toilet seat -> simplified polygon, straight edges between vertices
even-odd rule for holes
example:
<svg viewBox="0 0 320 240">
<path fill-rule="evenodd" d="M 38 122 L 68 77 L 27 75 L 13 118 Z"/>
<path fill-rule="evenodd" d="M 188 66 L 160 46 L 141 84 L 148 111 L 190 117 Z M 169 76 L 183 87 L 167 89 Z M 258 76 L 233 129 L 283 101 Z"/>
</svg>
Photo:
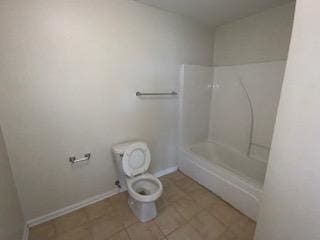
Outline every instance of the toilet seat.
<svg viewBox="0 0 320 240">
<path fill-rule="evenodd" d="M 139 177 L 129 178 L 127 180 L 127 184 L 129 193 L 135 200 L 143 202 L 150 202 L 154 201 L 160 197 L 162 193 L 163 189 L 162 183 L 161 183 L 159 179 L 152 175 L 152 174 L 147 173 L 145 174 L 137 176 Z"/>
<path fill-rule="evenodd" d="M 128 146 L 123 155 L 122 162 L 122 166 L 125 173 L 128 177 L 132 177 L 145 173 L 148 169 L 150 165 L 151 160 L 150 157 L 150 152 L 145 142 L 134 142 Z"/>
</svg>

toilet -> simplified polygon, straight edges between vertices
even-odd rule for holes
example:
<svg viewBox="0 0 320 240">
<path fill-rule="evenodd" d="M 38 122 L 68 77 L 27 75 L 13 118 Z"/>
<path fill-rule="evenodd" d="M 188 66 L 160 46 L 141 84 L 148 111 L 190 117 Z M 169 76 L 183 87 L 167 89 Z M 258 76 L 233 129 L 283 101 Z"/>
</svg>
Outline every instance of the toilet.
<svg viewBox="0 0 320 240">
<path fill-rule="evenodd" d="M 119 175 L 119 187 L 123 190 L 128 190 L 129 196 L 128 203 L 135 216 L 142 222 L 146 222 L 156 217 L 157 215 L 157 211 L 155 201 L 161 196 L 163 188 L 162 184 L 158 178 L 147 172 L 149 168 L 151 160 L 150 151 L 146 143 L 142 141 L 134 141 L 117 144 L 112 147 L 112 148 Z"/>
</svg>

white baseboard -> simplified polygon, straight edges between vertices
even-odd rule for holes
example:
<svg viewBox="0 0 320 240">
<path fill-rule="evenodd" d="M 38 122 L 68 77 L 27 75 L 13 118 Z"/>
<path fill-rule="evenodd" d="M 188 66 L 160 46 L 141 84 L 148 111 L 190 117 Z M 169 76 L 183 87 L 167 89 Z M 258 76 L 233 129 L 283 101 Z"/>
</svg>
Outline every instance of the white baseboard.
<svg viewBox="0 0 320 240">
<path fill-rule="evenodd" d="M 27 223 L 26 223 L 24 227 L 23 236 L 22 235 L 22 240 L 28 240 L 29 232 L 29 227 Z"/>
<path fill-rule="evenodd" d="M 66 207 L 50 213 L 33 219 L 27 221 L 27 225 L 30 227 L 35 226 L 40 224 L 51 220 L 61 216 L 79 209 L 87 206 L 96 202 L 103 200 L 116 194 L 120 192 L 118 188 L 112 190 L 102 194 L 97 195 L 93 197 L 86 199 L 85 200 Z"/>
<path fill-rule="evenodd" d="M 156 176 L 157 178 L 168 174 L 169 174 L 178 170 L 178 166 L 175 166 L 168 168 L 157 172 L 152 175 Z"/>
<path fill-rule="evenodd" d="M 41 224 L 61 216 L 74 211 L 92 204 L 110 197 L 120 192 L 121 191 L 117 188 L 102 194 L 97 195 L 93 197 L 86 199 L 85 200 L 66 207 L 50 213 L 27 221 L 25 232 L 27 237 L 28 233 L 28 228 L 31 227 Z M 177 171 L 178 167 L 174 166 L 154 173 L 154 176 L 159 177 Z M 28 240 L 24 236 L 23 240 Z"/>
</svg>

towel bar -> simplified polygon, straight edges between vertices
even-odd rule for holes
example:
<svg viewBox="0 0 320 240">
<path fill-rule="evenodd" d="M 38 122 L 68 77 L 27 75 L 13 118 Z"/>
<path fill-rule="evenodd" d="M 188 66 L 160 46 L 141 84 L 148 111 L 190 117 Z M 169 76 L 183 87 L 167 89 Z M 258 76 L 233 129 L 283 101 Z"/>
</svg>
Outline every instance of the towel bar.
<svg viewBox="0 0 320 240">
<path fill-rule="evenodd" d="M 174 91 L 170 92 L 162 92 L 156 93 L 152 92 L 154 93 L 150 92 L 151 93 L 139 92 L 140 91 L 136 92 L 136 96 L 156 96 L 167 95 L 171 96 L 178 95 L 178 93 Z"/>
</svg>

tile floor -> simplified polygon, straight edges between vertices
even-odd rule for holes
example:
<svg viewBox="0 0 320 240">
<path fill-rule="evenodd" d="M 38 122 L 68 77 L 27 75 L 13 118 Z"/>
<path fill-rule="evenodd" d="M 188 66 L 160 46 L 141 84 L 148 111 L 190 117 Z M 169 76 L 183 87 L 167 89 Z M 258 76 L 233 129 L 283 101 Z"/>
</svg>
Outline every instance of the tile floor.
<svg viewBox="0 0 320 240">
<path fill-rule="evenodd" d="M 131 212 L 127 203 L 127 193 L 121 193 L 114 196 L 43 224 L 34 227 L 30 229 L 29 240 L 159 240 L 163 239 L 172 240 L 252 240 L 255 228 L 255 223 L 190 178 L 178 171 L 160 178 L 164 187 L 164 192 L 157 202 L 158 212 L 158 217 L 152 221 L 144 224 L 140 223 Z"/>
</svg>

